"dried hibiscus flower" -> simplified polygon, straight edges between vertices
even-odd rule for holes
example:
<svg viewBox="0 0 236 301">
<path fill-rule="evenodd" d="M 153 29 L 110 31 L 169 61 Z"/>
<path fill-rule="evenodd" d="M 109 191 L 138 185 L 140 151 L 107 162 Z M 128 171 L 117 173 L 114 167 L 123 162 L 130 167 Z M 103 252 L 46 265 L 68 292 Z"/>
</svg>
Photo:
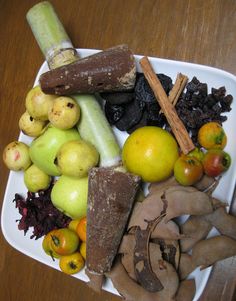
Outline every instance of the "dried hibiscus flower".
<svg viewBox="0 0 236 301">
<path fill-rule="evenodd" d="M 18 209 L 21 216 L 23 216 L 16 222 L 19 222 L 18 227 L 19 230 L 23 230 L 26 235 L 29 228 L 33 227 L 33 234 L 29 237 L 37 239 L 54 229 L 66 227 L 72 219 L 66 216 L 56 208 L 53 205 L 50 198 L 51 191 L 53 184 L 47 189 L 36 193 L 28 192 L 26 198 L 25 198 L 18 194 L 15 194 L 15 198 L 13 201 Z"/>
</svg>

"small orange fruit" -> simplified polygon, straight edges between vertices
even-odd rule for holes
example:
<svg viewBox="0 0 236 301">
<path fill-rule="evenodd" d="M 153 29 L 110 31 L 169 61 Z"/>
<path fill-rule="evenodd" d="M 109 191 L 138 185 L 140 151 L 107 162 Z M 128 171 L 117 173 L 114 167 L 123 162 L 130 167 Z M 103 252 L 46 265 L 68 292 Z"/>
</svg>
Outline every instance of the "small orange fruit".
<svg viewBox="0 0 236 301">
<path fill-rule="evenodd" d="M 83 258 L 86 260 L 86 242 L 82 242 L 80 245 L 80 252 Z"/>
<path fill-rule="evenodd" d="M 80 219 L 72 219 L 69 224 L 68 227 L 69 229 L 75 231 L 76 233 L 76 229 L 80 221 Z"/>
<path fill-rule="evenodd" d="M 42 244 L 43 249 L 47 255 L 51 256 L 54 261 L 54 258 L 58 258 L 61 256 L 55 252 L 52 247 L 52 236 L 55 234 L 53 233 L 57 230 L 53 230 L 51 231 L 44 236 Z"/>
<path fill-rule="evenodd" d="M 137 175 L 141 176 L 142 180 L 146 182 L 152 182 L 161 181 L 167 179 L 173 172 L 174 165 L 179 156 L 177 143 L 173 136 L 167 131 L 161 128 L 153 126 L 145 126 L 134 131 L 127 139 L 123 147 L 122 154 L 122 159 L 124 165 L 128 171 Z"/>
<path fill-rule="evenodd" d="M 87 221 L 86 217 L 83 217 L 78 224 L 76 230 L 77 234 L 81 240 L 85 242 L 86 240 L 86 227 Z"/>
<path fill-rule="evenodd" d="M 67 228 L 63 228 L 55 230 L 51 236 L 52 237 L 51 246 L 54 251 L 58 254 L 61 255 L 68 255 L 73 253 L 78 249 L 79 245 L 79 239 L 78 235 L 74 231 Z"/>
<path fill-rule="evenodd" d="M 61 256 L 59 260 L 59 266 L 62 271 L 67 274 L 74 274 L 79 272 L 84 266 L 84 260 L 82 256 L 79 252 L 75 252 L 75 253 L 69 255 Z"/>
<path fill-rule="evenodd" d="M 198 141 L 200 145 L 206 149 L 223 149 L 226 145 L 227 141 L 227 137 L 224 130 L 220 124 L 216 122 L 209 122 L 205 124 L 199 129 L 198 136 Z"/>
</svg>

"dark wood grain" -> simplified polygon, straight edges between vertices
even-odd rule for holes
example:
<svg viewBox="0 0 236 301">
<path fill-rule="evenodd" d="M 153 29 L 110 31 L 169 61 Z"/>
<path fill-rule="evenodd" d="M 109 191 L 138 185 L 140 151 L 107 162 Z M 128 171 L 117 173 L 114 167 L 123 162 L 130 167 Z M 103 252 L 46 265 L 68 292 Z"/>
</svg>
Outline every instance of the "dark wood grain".
<svg viewBox="0 0 236 301">
<path fill-rule="evenodd" d="M 236 75 L 236 43 L 235 39 L 236 25 L 236 0 L 105 0 L 51 0 L 73 42 L 76 47 L 102 49 L 126 42 L 136 54 L 140 54 L 205 64 L 224 69 Z M 0 0 L 0 37 L 1 41 L 0 56 L 0 154 L 6 144 L 18 138 L 19 133 L 18 122 L 20 116 L 24 111 L 24 102 L 27 91 L 32 87 L 36 73 L 43 61 L 43 57 L 26 22 L 25 16 L 28 9 L 38 2 L 32 0 L 16 1 Z M 39 263 L 13 249 L 5 240 L 1 232 L 0 239 L 0 277 L 1 281 L 0 300 L 11 301 L 49 301 L 80 300 L 113 301 L 121 299 L 104 291 L 99 295 L 95 293 L 84 283 Z M 200 300 L 230 301 L 235 300 L 236 264 L 235 258 L 231 258 L 217 264 L 214 268 L 206 288 Z M 9 172 L 0 160 L 0 204 L 2 201 Z M 235 215 L 236 209 L 235 202 L 232 208 Z"/>
</svg>

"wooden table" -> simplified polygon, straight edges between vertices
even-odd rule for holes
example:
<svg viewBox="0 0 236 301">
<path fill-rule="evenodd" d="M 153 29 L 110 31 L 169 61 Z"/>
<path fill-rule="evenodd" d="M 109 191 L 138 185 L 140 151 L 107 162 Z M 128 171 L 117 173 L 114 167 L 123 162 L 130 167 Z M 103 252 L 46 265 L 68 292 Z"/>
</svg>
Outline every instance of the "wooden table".
<svg viewBox="0 0 236 301">
<path fill-rule="evenodd" d="M 135 53 L 209 65 L 224 69 L 236 75 L 236 0 L 79 0 L 51 0 L 56 10 L 76 47 L 102 49 L 126 42 Z M 0 135 L 1 139 L 0 152 L 7 143 L 17 139 L 19 133 L 18 122 L 20 116 L 24 111 L 24 102 L 27 91 L 32 87 L 36 73 L 43 61 L 43 57 L 25 19 L 26 12 L 38 1 L 28 0 L 21 1 L 13 0 L 0 0 L 0 35 L 1 39 L 0 56 Z M 53 301 L 76 300 L 87 301 L 94 300 L 113 301 L 121 299 L 104 291 L 101 295 L 95 293 L 84 283 L 35 261 L 13 249 L 5 240 L 1 232 L 0 239 L 0 300 L 9 301 Z M 216 265 L 210 278 L 201 300 L 220 300 L 225 301 L 236 300 L 234 295 L 236 276 L 236 263 L 233 257 Z M 9 172 L 0 160 L 0 198 L 2 203 L 5 188 Z"/>
</svg>

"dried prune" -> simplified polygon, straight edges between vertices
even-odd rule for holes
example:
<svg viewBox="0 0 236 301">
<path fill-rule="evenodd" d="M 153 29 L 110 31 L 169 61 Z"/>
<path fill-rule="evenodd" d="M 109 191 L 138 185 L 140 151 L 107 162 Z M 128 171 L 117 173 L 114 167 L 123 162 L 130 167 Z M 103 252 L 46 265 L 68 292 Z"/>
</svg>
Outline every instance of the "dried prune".
<svg viewBox="0 0 236 301">
<path fill-rule="evenodd" d="M 141 102 L 155 102 L 156 100 L 156 98 L 150 86 L 146 80 L 144 76 L 145 75 L 139 74 L 137 77 L 136 83 L 135 86 L 135 99 Z"/>
<path fill-rule="evenodd" d="M 171 90 L 173 87 L 172 79 L 168 76 L 164 74 L 160 73 L 158 74 L 157 75 L 157 76 L 161 83 L 163 88 L 165 91 L 167 95 L 168 95 Z"/>
<path fill-rule="evenodd" d="M 147 126 L 148 125 L 147 121 L 148 123 L 147 115 L 147 111 L 143 111 L 142 117 L 141 118 L 138 123 L 137 123 L 126 131 L 128 132 L 126 133 L 130 134 L 137 129 L 141 127 Z"/>
<path fill-rule="evenodd" d="M 113 93 L 101 93 L 100 96 L 105 100 L 108 102 L 113 105 L 120 105 L 122 104 L 131 102 L 134 98 L 134 92 L 115 92 Z"/>
<path fill-rule="evenodd" d="M 138 101 L 149 102 L 155 102 L 157 101 L 155 96 L 152 90 L 145 77 L 142 73 L 138 73 L 134 91 L 135 91 L 135 97 Z M 161 83 L 166 93 L 168 94 L 170 90 L 171 90 L 173 86 L 171 78 L 163 74 L 157 74 L 157 76 Z"/>
<path fill-rule="evenodd" d="M 113 105 L 108 102 L 106 102 L 104 107 L 106 118 L 107 116 L 108 122 L 112 125 L 114 125 L 117 121 L 121 120 L 120 119 L 123 115 L 125 111 L 125 107 L 124 107 L 120 105 Z"/>
<path fill-rule="evenodd" d="M 142 103 L 138 102 L 137 100 L 133 100 L 132 102 L 122 105 L 124 106 L 124 113 L 120 119 L 115 123 L 115 125 L 118 129 L 122 131 L 126 131 L 130 128 L 137 124 L 140 120 L 142 118 L 143 110 L 144 107 Z"/>
</svg>

